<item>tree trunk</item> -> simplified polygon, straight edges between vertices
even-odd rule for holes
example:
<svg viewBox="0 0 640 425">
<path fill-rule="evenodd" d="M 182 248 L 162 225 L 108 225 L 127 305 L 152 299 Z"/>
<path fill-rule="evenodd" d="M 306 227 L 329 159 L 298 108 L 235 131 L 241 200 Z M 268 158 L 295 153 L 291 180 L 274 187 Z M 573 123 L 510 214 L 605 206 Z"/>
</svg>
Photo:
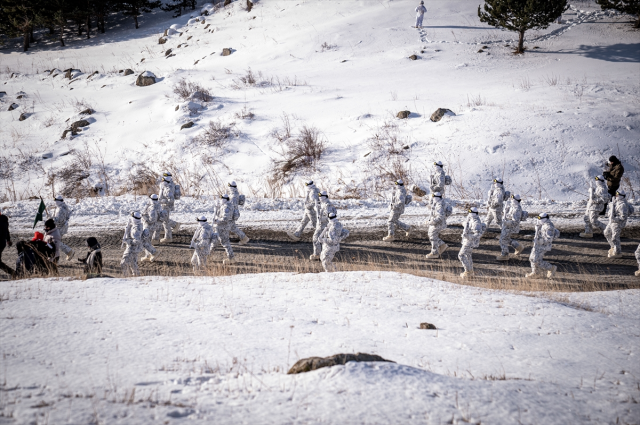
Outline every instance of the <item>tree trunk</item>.
<svg viewBox="0 0 640 425">
<path fill-rule="evenodd" d="M 35 41 L 34 34 L 33 36 L 34 31 L 33 26 L 31 26 L 30 31 L 30 43 L 34 43 Z"/>
<path fill-rule="evenodd" d="M 29 31 L 27 28 L 24 32 L 23 37 L 23 50 L 24 52 L 28 51 L 29 45 Z"/>
<path fill-rule="evenodd" d="M 65 46 L 63 35 L 64 37 L 64 26 L 62 25 L 60 25 L 60 34 L 59 39 L 61 46 L 65 47 L 63 46 Z"/>
<path fill-rule="evenodd" d="M 638 15 L 636 20 L 635 23 L 634 28 L 640 28 L 640 15 Z"/>
<path fill-rule="evenodd" d="M 524 48 L 523 43 L 524 45 L 524 40 L 525 30 L 520 30 L 519 34 L 519 38 L 518 47 L 516 53 L 519 54 L 523 54 L 524 52 Z"/>
<path fill-rule="evenodd" d="M 90 16 L 91 15 L 87 14 L 86 19 L 86 25 L 87 39 L 90 39 L 91 21 Z"/>
<path fill-rule="evenodd" d="M 135 27 L 137 29 L 139 29 L 138 19 L 137 14 L 135 17 L 134 15 Z"/>
</svg>

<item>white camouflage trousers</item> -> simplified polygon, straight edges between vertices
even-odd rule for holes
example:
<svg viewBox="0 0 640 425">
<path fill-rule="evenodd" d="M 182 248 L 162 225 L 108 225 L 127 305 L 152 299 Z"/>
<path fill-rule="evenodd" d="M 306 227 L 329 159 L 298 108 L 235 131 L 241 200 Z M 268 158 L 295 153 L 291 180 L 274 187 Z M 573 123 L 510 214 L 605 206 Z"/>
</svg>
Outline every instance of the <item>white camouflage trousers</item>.
<svg viewBox="0 0 640 425">
<path fill-rule="evenodd" d="M 240 240 L 242 240 L 246 238 L 246 234 L 239 228 L 238 227 L 236 223 L 236 220 L 231 221 L 230 232 L 236 234 Z"/>
<path fill-rule="evenodd" d="M 399 220 L 401 213 L 395 210 L 391 210 L 388 221 L 388 229 L 389 235 L 394 235 L 396 227 L 400 229 L 406 231 L 411 227 L 404 223 Z"/>
<path fill-rule="evenodd" d="M 473 263 L 472 258 L 473 246 L 463 243 L 459 253 L 458 257 L 462 264 L 465 271 L 469 272 L 473 271 Z"/>
<path fill-rule="evenodd" d="M 313 255 L 320 255 L 322 251 L 322 243 L 318 240 L 321 233 L 323 232 L 327 225 L 327 223 L 321 223 L 319 220 L 313 235 L 312 241 L 313 247 Z"/>
<path fill-rule="evenodd" d="M 503 207 L 493 208 L 489 207 L 491 208 L 488 208 L 488 212 L 486 220 L 486 227 L 488 228 L 494 219 L 495 219 L 496 222 L 498 226 L 502 226 Z"/>
<path fill-rule="evenodd" d="M 635 257 L 638 263 L 638 267 L 640 270 L 640 244 L 639 244 L 635 252 Z"/>
<path fill-rule="evenodd" d="M 416 18 L 416 28 L 422 27 L 423 23 L 423 21 L 424 15 L 417 15 Z"/>
<path fill-rule="evenodd" d="M 304 214 L 302 219 L 298 227 L 294 233 L 295 237 L 300 237 L 308 223 L 311 223 L 312 227 L 315 228 L 317 224 L 317 214 L 315 208 L 305 208 Z"/>
<path fill-rule="evenodd" d="M 191 261 L 192 266 L 193 264 L 193 269 L 195 273 L 201 272 L 206 268 L 208 257 L 211 252 L 207 249 L 200 249 L 196 248 L 192 256 Z"/>
<path fill-rule="evenodd" d="M 437 226 L 429 225 L 428 230 L 428 236 L 432 246 L 431 253 L 437 255 L 439 247 L 444 243 L 440 238 L 440 233 L 444 228 L 441 226 Z"/>
<path fill-rule="evenodd" d="M 230 241 L 229 237 L 231 225 L 231 222 L 227 223 L 217 223 L 216 227 L 217 237 L 218 235 L 218 240 L 224 249 L 229 260 L 234 258 L 234 253 Z"/>
<path fill-rule="evenodd" d="M 614 250 L 615 255 L 621 254 L 621 244 L 620 240 L 621 234 L 623 227 L 618 223 L 609 223 L 606 227 L 604 231 L 604 235 L 611 248 Z"/>
<path fill-rule="evenodd" d="M 123 275 L 126 277 L 139 275 L 138 264 L 138 255 L 141 250 L 141 246 L 139 242 L 135 242 L 131 244 L 127 244 L 120 263 L 122 270 Z"/>
<path fill-rule="evenodd" d="M 509 254 L 509 248 L 510 246 L 516 249 L 521 245 L 516 241 L 511 239 L 511 235 L 515 233 L 514 230 L 517 226 L 516 222 L 509 220 L 503 220 L 502 228 L 500 236 L 499 242 L 501 249 L 501 254 L 504 256 Z"/>
<path fill-rule="evenodd" d="M 587 211 L 584 217 L 585 227 L 585 233 L 589 234 L 593 233 L 594 228 L 600 229 L 602 232 L 606 227 L 606 225 L 599 221 L 599 211 L 587 210 Z"/>
<path fill-rule="evenodd" d="M 531 252 L 529 259 L 531 264 L 532 272 L 539 274 L 544 271 L 550 270 L 553 266 L 542 258 L 546 252 L 541 250 L 534 247 Z"/>
<path fill-rule="evenodd" d="M 320 255 L 320 259 L 325 272 L 334 272 L 337 270 L 335 264 L 333 264 L 333 260 L 335 256 L 335 254 L 339 251 L 340 247 L 339 245 L 332 245 L 324 243 L 322 246 L 322 251 Z"/>
<path fill-rule="evenodd" d="M 166 220 L 162 222 L 163 227 L 166 239 L 172 239 L 172 234 L 173 228 L 177 225 L 176 221 L 170 219 L 170 213 L 168 213 L 167 216 Z"/>
</svg>

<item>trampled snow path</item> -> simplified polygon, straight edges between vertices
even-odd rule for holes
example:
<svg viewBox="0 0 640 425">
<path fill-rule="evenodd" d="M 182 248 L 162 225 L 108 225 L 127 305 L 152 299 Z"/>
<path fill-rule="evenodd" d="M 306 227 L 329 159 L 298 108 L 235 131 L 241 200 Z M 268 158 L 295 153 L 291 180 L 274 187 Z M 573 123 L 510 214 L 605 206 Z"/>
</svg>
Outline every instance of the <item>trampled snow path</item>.
<svg viewBox="0 0 640 425">
<path fill-rule="evenodd" d="M 636 423 L 639 413 L 640 364 L 636 358 L 640 349 L 640 290 L 591 293 L 522 295 L 474 288 L 394 273 L 356 272 L 329 274 L 270 274 L 237 276 L 226 278 L 160 278 L 73 280 L 37 279 L 0 283 L 0 338 L 3 350 L 0 407 L 2 423 L 99 423 L 122 424 L 173 423 L 182 418 L 197 423 L 370 423 L 478 423 L 503 424 Z M 284 373 L 298 358 L 359 351 L 378 354 L 397 363 L 354 363 L 294 376 Z M 437 332 L 417 329 L 424 320 L 438 326 Z"/>
</svg>

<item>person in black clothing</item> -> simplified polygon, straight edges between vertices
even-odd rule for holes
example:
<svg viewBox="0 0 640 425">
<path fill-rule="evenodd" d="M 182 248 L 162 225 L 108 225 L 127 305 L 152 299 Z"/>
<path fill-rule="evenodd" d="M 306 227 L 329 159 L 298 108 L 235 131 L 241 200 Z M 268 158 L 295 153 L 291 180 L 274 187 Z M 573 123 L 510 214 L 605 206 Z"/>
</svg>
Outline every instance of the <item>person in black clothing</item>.
<svg viewBox="0 0 640 425">
<path fill-rule="evenodd" d="M 35 272 L 36 255 L 31 247 L 24 241 L 20 241 L 16 244 L 16 248 L 18 252 L 18 256 L 16 262 L 16 268 L 15 277 L 18 278 L 27 277 Z"/>
<path fill-rule="evenodd" d="M 42 274 L 49 275 L 57 275 L 57 265 L 49 260 L 55 255 L 55 247 L 43 241 L 44 235 L 39 232 L 35 232 L 33 239 L 26 244 L 34 251 L 36 263 L 35 261 L 36 271 Z"/>
<path fill-rule="evenodd" d="M 611 156 L 608 161 L 608 170 L 603 170 L 603 175 L 607 181 L 608 191 L 612 198 L 615 198 L 617 190 L 619 189 L 624 172 L 624 168 L 621 163 L 619 159 L 615 156 Z M 599 215 L 605 215 L 607 210 L 607 206 L 606 204 L 603 210 Z"/>
<path fill-rule="evenodd" d="M 15 271 L 9 267 L 9 266 L 2 262 L 2 253 L 7 246 L 12 247 L 11 235 L 10 237 L 8 217 L 0 212 L 0 269 L 12 277 L 15 275 Z"/>
<path fill-rule="evenodd" d="M 101 274 L 103 265 L 102 260 L 101 246 L 95 237 L 89 237 L 86 241 L 89 251 L 84 259 L 78 259 L 78 261 L 85 264 L 84 273 L 91 274 Z"/>
</svg>

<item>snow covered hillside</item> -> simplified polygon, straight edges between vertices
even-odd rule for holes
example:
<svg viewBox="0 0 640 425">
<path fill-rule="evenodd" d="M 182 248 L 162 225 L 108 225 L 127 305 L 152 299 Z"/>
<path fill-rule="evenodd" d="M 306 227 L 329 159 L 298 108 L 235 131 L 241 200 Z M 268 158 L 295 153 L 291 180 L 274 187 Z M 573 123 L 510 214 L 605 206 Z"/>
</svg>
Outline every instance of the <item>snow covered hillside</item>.
<svg viewBox="0 0 640 425">
<path fill-rule="evenodd" d="M 480 289 L 396 273 L 356 272 L 327 274 L 267 274 L 212 278 L 159 278 L 70 280 L 38 279 L 7 282 L 0 291 L 0 338 L 2 342 L 0 423 L 95 423 L 128 424 L 173 423 L 186 419 L 194 423 L 327 423 L 516 424 L 637 423 L 640 412 L 638 401 L 640 332 L 639 290 L 562 294 L 518 294 Z M 297 375 L 285 373 L 300 358 L 344 353 L 370 352 L 397 363 L 352 363 Z M 419 330 L 420 322 L 434 323 L 438 330 Z"/>
<path fill-rule="evenodd" d="M 215 194 L 223 191 L 226 180 L 235 179 L 244 193 L 256 197 L 299 197 L 299 179 L 310 176 L 335 197 L 377 198 L 393 177 L 401 176 L 420 185 L 431 162 L 442 159 L 454 181 L 452 198 L 481 199 L 494 176 L 504 177 L 507 189 L 521 194 L 525 199 L 584 200 L 588 177 L 601 172 L 604 161 L 612 154 L 620 156 L 635 191 L 640 185 L 640 104 L 640 43 L 624 16 L 602 11 L 592 2 L 576 2 L 564 16 L 565 22 L 527 35 L 527 53 L 519 57 L 511 54 L 513 35 L 478 22 L 477 4 L 462 0 L 429 0 L 424 31 L 411 28 L 416 1 L 262 1 L 248 13 L 240 0 L 197 21 L 189 16 L 173 19 L 152 19 L 138 30 L 117 30 L 62 48 L 34 49 L 26 54 L 0 50 L 0 122 L 0 182 L 3 201 L 64 192 L 68 197 L 85 196 L 93 187 L 107 185 L 110 195 L 145 191 L 156 173 L 170 169 L 188 195 Z M 326 146 L 315 169 L 293 171 L 281 179 L 273 179 L 272 162 L 282 160 L 288 132 L 295 138 L 304 127 L 317 133 Z M 145 71 L 155 74 L 157 83 L 143 87 L 135 86 L 137 76 Z M 434 124 L 428 117 L 440 106 L 456 113 Z M 191 97 L 188 82 L 210 91 Z M 182 78 L 187 86 L 185 98 L 173 93 Z M 74 135 L 62 133 L 78 120 L 85 120 Z M 409 119 L 395 118 L 400 110 L 410 110 Z"/>
</svg>

